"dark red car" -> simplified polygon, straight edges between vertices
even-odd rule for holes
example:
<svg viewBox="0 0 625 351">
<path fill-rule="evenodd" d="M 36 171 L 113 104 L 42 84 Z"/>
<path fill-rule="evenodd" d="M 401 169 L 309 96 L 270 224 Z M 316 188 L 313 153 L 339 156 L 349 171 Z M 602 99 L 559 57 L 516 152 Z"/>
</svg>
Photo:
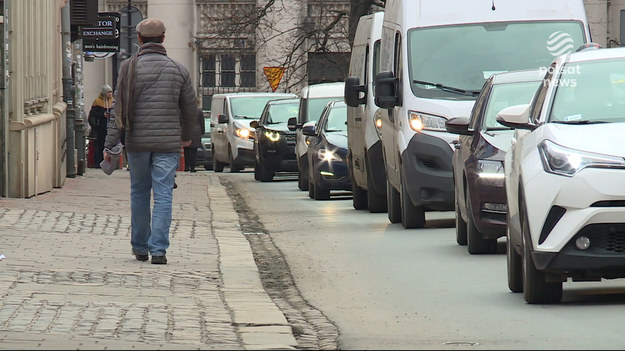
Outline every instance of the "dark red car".
<svg viewBox="0 0 625 351">
<path fill-rule="evenodd" d="M 529 70 L 494 74 L 485 83 L 475 103 L 470 118 L 462 117 L 453 118 L 446 121 L 446 128 L 449 132 L 461 135 L 454 142 L 455 151 L 452 160 L 455 190 L 456 239 L 458 244 L 467 246 L 470 254 L 493 253 L 497 252 L 497 239 L 506 235 L 506 221 L 507 207 L 504 183 L 504 157 L 515 131 L 498 123 L 495 118 L 498 112 L 505 107 L 528 103 L 536 92 L 544 74 L 537 70 Z"/>
</svg>

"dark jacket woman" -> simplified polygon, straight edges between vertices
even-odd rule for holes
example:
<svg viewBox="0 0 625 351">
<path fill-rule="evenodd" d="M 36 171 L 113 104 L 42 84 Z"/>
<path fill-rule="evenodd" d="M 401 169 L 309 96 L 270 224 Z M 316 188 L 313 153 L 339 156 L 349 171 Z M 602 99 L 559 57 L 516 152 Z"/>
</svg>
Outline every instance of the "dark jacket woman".
<svg viewBox="0 0 625 351">
<path fill-rule="evenodd" d="M 88 116 L 88 120 L 91 130 L 89 136 L 90 142 L 95 142 L 94 157 L 95 168 L 100 168 L 100 163 L 103 159 L 103 153 L 109 117 L 111 116 L 113 101 L 113 95 L 111 87 L 106 84 L 102 86 L 100 94 L 94 101 Z"/>
<path fill-rule="evenodd" d="M 190 146 L 184 148 L 185 165 L 184 165 L 185 171 L 195 172 L 195 166 L 197 155 L 197 149 L 202 147 L 202 143 L 201 139 L 203 134 L 205 133 L 205 129 L 203 112 L 201 106 L 198 106 L 196 114 L 196 124 L 193 129 L 192 134 L 192 142 Z"/>
</svg>

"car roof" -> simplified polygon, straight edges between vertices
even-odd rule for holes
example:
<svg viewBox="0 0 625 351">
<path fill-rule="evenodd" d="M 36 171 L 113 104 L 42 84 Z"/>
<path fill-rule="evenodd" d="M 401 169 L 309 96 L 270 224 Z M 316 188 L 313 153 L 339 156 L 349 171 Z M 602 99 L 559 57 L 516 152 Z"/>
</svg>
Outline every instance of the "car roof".
<svg viewBox="0 0 625 351">
<path fill-rule="evenodd" d="M 268 101 L 268 104 L 274 105 L 277 104 L 298 104 L 300 100 L 300 98 L 279 98 L 281 99 L 272 100 Z"/>
<path fill-rule="evenodd" d="M 302 90 L 301 96 L 306 98 L 329 97 L 343 97 L 344 93 L 345 82 L 333 82 L 331 83 L 321 83 L 305 86 Z"/>
<path fill-rule="evenodd" d="M 539 81 L 543 79 L 547 70 L 537 69 L 532 69 L 530 70 L 523 70 L 504 72 L 493 74 L 493 84 L 500 84 L 513 83 L 524 82 Z"/>
<path fill-rule="evenodd" d="M 616 58 L 625 58 L 625 47 L 616 47 L 612 48 L 601 48 L 597 49 L 583 50 L 578 52 L 572 53 L 566 57 L 566 62 L 579 62 L 583 61 L 596 60 Z M 563 60 L 563 57 L 558 58 Z"/>
</svg>

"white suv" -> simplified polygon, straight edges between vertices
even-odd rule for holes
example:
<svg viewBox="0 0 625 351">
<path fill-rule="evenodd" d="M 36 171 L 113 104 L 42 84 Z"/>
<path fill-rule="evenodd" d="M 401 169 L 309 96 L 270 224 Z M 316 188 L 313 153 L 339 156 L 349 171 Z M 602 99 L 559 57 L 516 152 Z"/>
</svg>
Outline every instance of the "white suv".
<svg viewBox="0 0 625 351">
<path fill-rule="evenodd" d="M 507 238 L 508 284 L 512 292 L 523 292 L 527 303 L 552 303 L 561 301 L 563 284 L 569 277 L 576 281 L 592 281 L 625 277 L 625 149 L 622 144 L 625 130 L 625 48 L 585 50 L 558 58 L 548 67 L 544 68 L 546 75 L 531 104 L 508 107 L 500 112 L 497 118 L 500 123 L 517 128 L 504 163 L 508 216 Z"/>
</svg>

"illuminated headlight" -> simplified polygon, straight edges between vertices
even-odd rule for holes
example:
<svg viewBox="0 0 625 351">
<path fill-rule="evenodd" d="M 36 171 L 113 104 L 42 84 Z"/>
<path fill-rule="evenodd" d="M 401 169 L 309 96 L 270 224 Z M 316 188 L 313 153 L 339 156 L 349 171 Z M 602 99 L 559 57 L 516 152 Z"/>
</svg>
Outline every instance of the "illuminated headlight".
<svg viewBox="0 0 625 351">
<path fill-rule="evenodd" d="M 497 180 L 504 179 L 504 167 L 503 163 L 499 161 L 485 160 L 478 160 L 477 162 L 478 178 Z"/>
<path fill-rule="evenodd" d="M 279 141 L 280 139 L 280 134 L 279 132 L 271 131 L 265 131 L 265 135 L 270 141 L 275 142 Z"/>
<path fill-rule="evenodd" d="M 235 131 L 236 135 L 241 138 L 246 139 L 250 138 L 251 134 L 251 132 L 249 129 L 245 128 L 237 128 Z"/>
<path fill-rule="evenodd" d="M 564 147 L 557 144 L 549 140 L 545 140 L 538 145 L 539 153 L 540 154 L 544 170 L 549 173 L 571 177 L 583 169 L 588 167 L 601 168 L 625 168 L 625 159 L 620 157 L 591 153 Z"/>
<path fill-rule="evenodd" d="M 317 155 L 319 159 L 326 162 L 339 161 L 340 159 L 341 158 L 332 151 L 327 149 L 319 149 L 318 151 L 318 155 Z"/>
<path fill-rule="evenodd" d="M 409 113 L 409 120 L 410 126 L 414 131 L 419 132 L 423 130 L 442 131 L 446 131 L 445 124 L 446 119 L 442 117 L 438 116 L 428 115 L 411 111 Z"/>
<path fill-rule="evenodd" d="M 377 129 L 380 129 L 382 126 L 382 120 L 381 118 L 377 118 L 375 121 L 375 125 Z"/>
</svg>

